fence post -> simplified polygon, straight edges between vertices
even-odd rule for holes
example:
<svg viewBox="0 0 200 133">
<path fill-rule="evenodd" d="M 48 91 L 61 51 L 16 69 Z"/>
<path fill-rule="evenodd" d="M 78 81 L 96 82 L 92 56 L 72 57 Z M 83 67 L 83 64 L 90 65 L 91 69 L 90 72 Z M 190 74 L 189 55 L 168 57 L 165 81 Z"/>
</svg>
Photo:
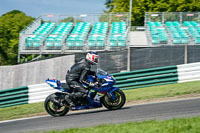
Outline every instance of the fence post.
<svg viewBox="0 0 200 133">
<path fill-rule="evenodd" d="M 184 64 L 187 64 L 188 62 L 188 44 L 185 44 L 184 55 Z"/>
<path fill-rule="evenodd" d="M 130 60 L 131 56 L 130 58 L 131 55 L 130 48 L 129 46 L 128 48 L 127 61 L 127 71 L 130 71 L 130 62 L 131 58 Z"/>
</svg>

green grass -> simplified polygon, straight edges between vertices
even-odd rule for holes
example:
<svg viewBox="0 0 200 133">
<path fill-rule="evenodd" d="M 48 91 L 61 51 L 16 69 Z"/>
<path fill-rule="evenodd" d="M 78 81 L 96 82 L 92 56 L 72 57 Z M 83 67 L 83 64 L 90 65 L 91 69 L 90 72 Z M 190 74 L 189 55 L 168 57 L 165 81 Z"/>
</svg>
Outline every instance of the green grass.
<svg viewBox="0 0 200 133">
<path fill-rule="evenodd" d="M 52 131 L 44 132 L 47 133 L 199 133 L 200 131 L 200 116 L 196 117 L 190 118 L 179 118 L 168 120 L 162 121 L 150 120 L 152 121 L 134 122 L 130 122 L 122 124 L 113 124 L 101 125 L 93 127 L 85 128 L 75 128 L 63 130 Z"/>
<path fill-rule="evenodd" d="M 45 112 L 45 110 L 43 106 L 43 102 L 41 103 L 27 104 L 15 106 L 4 108 L 0 108 L 0 118 L 1 122 L 3 120 L 7 120 L 21 118 L 29 116 L 33 116 L 37 114 L 38 113 Z"/>
<path fill-rule="evenodd" d="M 130 90 L 124 90 L 127 100 L 127 101 L 131 101 L 146 100 L 158 98 L 170 97 L 179 96 L 187 94 L 200 94 L 200 84 L 199 80 L 194 82 L 182 83 L 178 84 L 174 84 L 166 85 L 151 87 L 142 88 Z M 0 108 L 0 121 L 5 120 L 20 118 L 37 115 L 42 113 L 43 115 L 45 112 L 43 102 L 41 103 L 28 104 L 16 106 L 4 108 Z"/>
<path fill-rule="evenodd" d="M 142 100 L 158 98 L 169 97 L 179 96 L 189 94 L 200 94 L 200 81 L 197 81 L 193 82 L 181 83 L 165 85 L 151 87 L 139 88 L 140 89 L 126 90 L 124 91 L 126 95 L 128 101 Z"/>
</svg>

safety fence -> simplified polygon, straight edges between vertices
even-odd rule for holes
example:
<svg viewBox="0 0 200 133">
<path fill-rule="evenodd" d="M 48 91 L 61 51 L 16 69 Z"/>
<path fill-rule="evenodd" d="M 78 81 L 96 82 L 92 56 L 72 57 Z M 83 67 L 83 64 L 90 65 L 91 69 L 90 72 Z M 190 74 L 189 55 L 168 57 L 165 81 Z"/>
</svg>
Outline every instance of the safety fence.
<svg viewBox="0 0 200 133">
<path fill-rule="evenodd" d="M 28 86 L 29 90 L 29 95 L 28 93 L 29 98 L 28 103 L 35 103 L 39 102 L 44 101 L 47 96 L 58 91 L 58 90 L 55 89 L 49 86 L 48 84 L 44 83 L 42 84 L 32 85 Z"/>
<path fill-rule="evenodd" d="M 0 91 L 0 108 L 12 106 L 17 105 L 23 104 L 27 104 L 28 102 L 28 88 L 27 86 L 23 86 L 25 87 L 14 88 Z"/>
<path fill-rule="evenodd" d="M 116 83 L 116 87 L 118 87 L 123 90 L 128 89 L 133 89 L 137 88 L 153 86 L 160 85 L 175 83 L 177 83 L 178 79 L 177 68 L 177 66 L 169 66 L 167 67 L 163 67 L 155 68 L 140 70 L 135 71 L 127 72 L 112 74 L 115 78 L 117 82 Z"/>
<path fill-rule="evenodd" d="M 134 71 L 117 73 L 111 74 L 115 77 L 116 81 L 116 85 L 114 86 L 118 87 L 123 90 L 130 89 L 134 89 L 144 87 L 154 86 L 161 85 L 176 83 L 188 82 L 192 81 L 196 81 L 200 80 L 200 62 L 196 63 L 194 63 L 188 64 L 178 65 L 163 67 L 146 69 Z M 4 90 L 0 91 L 0 108 L 1 108 L 18 105 L 22 104 L 35 103 L 44 101 L 46 97 L 50 94 L 55 92 L 59 90 L 54 89 L 45 83 L 41 84 L 39 84 L 22 87 Z"/>
<path fill-rule="evenodd" d="M 16 88 L 9 89 L 0 91 L 0 108 L 2 108 L 12 106 L 24 104 L 35 103 L 44 101 L 46 97 L 50 94 L 54 93 L 55 92 L 59 90 L 54 89 L 45 83 L 41 84 L 27 86 Z"/>
<path fill-rule="evenodd" d="M 200 79 L 200 62 L 196 63 L 192 63 L 183 65 L 177 65 L 178 81 L 178 83 L 188 82 L 195 81 L 199 81 Z"/>
</svg>

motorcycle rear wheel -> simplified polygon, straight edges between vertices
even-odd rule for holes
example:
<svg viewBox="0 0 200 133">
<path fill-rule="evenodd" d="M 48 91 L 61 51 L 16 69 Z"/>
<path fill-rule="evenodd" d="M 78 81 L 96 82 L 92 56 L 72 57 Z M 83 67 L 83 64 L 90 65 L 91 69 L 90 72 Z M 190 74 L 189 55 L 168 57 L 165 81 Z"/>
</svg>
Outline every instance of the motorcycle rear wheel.
<svg viewBox="0 0 200 133">
<path fill-rule="evenodd" d="M 102 99 L 102 103 L 107 109 L 111 110 L 115 110 L 119 109 L 123 107 L 126 101 L 126 98 L 124 92 L 119 89 L 113 92 L 113 93 L 115 96 L 116 100 L 114 102 L 110 97 L 109 99 L 108 95 L 105 95 Z"/>
<path fill-rule="evenodd" d="M 45 101 L 44 104 L 45 109 L 49 115 L 56 117 L 61 116 L 63 116 L 67 114 L 69 110 L 69 108 L 64 106 L 57 105 L 51 100 L 53 95 L 53 97 L 57 96 L 54 94 L 52 94 L 48 96 Z"/>
</svg>

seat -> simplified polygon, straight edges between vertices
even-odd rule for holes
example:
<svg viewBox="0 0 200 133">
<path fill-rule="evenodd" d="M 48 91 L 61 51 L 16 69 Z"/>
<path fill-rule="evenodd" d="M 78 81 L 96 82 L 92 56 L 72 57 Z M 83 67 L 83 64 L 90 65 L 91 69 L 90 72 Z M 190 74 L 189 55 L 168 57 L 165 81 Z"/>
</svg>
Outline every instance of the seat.
<svg viewBox="0 0 200 133">
<path fill-rule="evenodd" d="M 110 46 L 112 47 L 116 47 L 117 45 L 117 41 L 113 40 L 111 41 L 110 42 Z"/>
<path fill-rule="evenodd" d="M 40 45 L 39 41 L 38 43 L 36 42 L 37 43 L 33 43 L 33 47 L 39 47 Z"/>
<path fill-rule="evenodd" d="M 195 44 L 200 44 L 200 38 L 195 38 Z"/>
<path fill-rule="evenodd" d="M 75 42 L 71 41 L 69 42 L 67 42 L 67 46 L 72 47 L 76 46 L 75 45 Z"/>
<path fill-rule="evenodd" d="M 89 47 L 93 47 L 96 46 L 95 42 L 96 41 L 93 40 L 89 41 L 88 45 Z"/>
<path fill-rule="evenodd" d="M 93 27 L 90 36 L 89 34 L 88 42 L 88 46 L 90 47 L 103 47 L 104 45 L 104 41 L 105 43 L 106 36 L 108 29 L 108 23 L 106 22 L 96 22 Z M 96 48 L 92 48 L 94 49 Z"/>
<path fill-rule="evenodd" d="M 159 40 L 157 39 L 152 39 L 152 44 L 159 44 Z"/>
</svg>

